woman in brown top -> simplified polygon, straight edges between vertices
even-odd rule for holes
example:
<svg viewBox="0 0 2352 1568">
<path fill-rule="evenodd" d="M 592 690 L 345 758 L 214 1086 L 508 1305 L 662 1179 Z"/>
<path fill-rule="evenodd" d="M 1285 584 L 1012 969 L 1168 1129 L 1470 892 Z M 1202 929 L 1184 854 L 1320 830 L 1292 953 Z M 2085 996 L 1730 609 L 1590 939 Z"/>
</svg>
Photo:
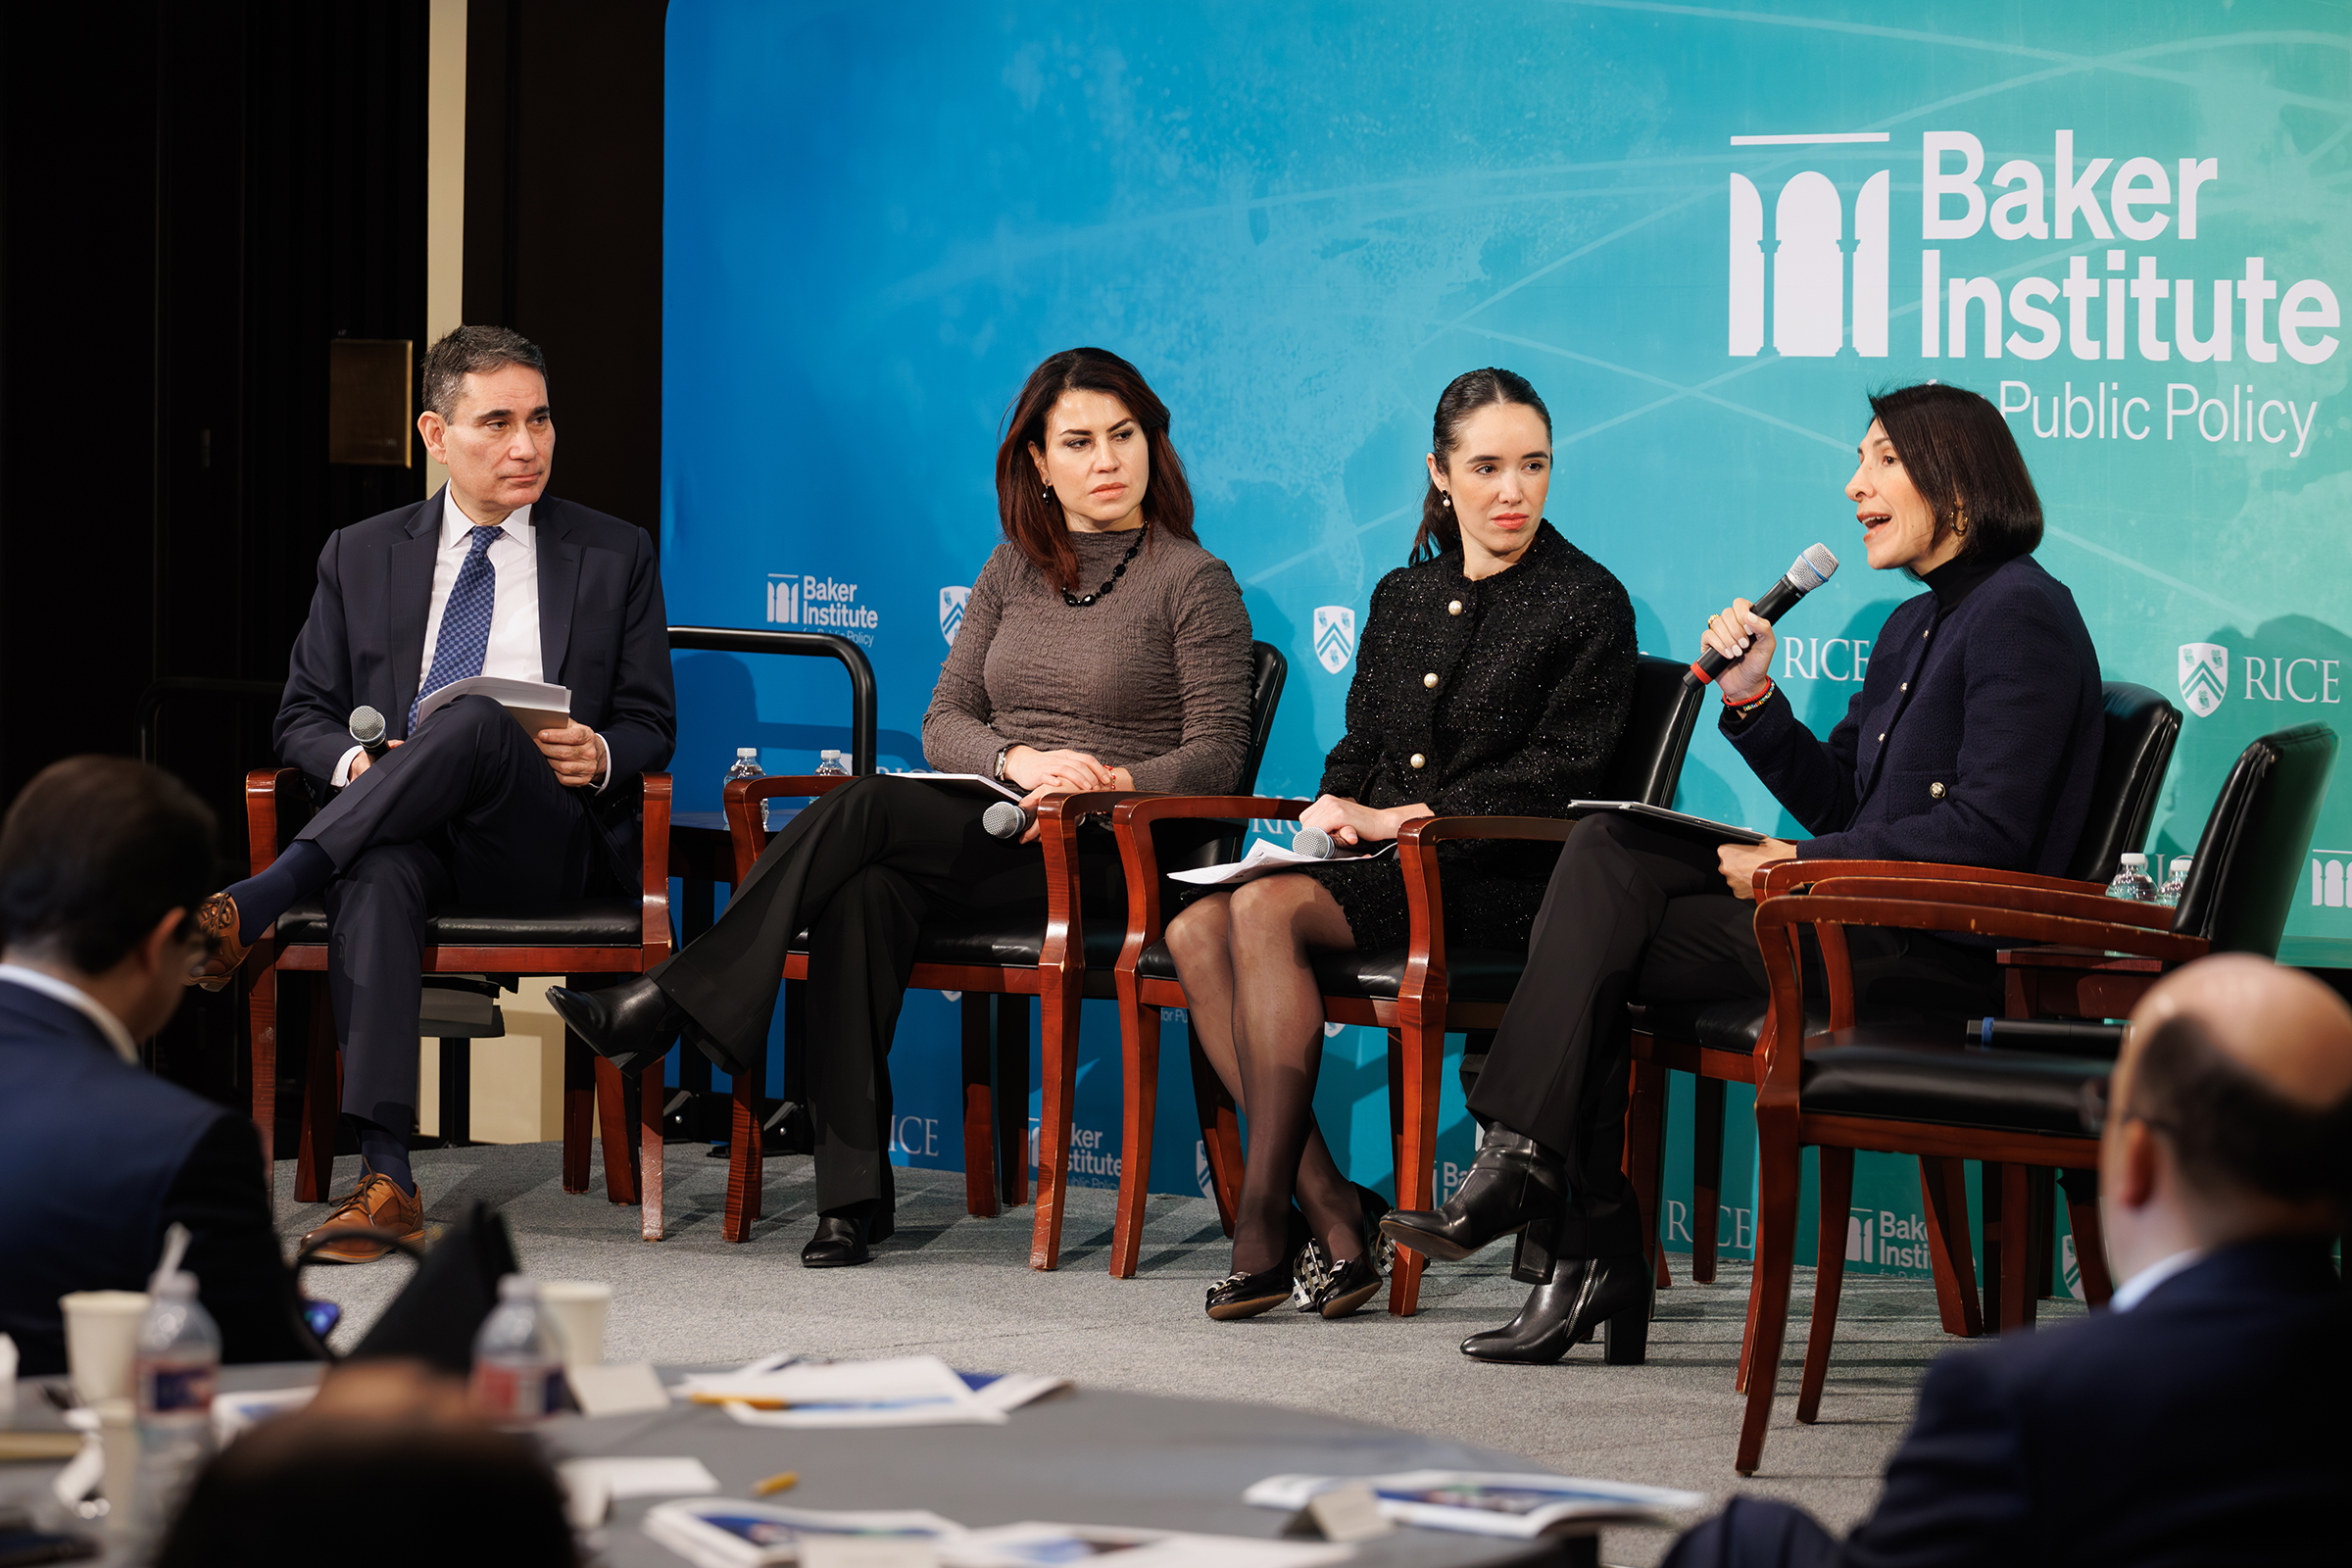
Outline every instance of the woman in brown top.
<svg viewBox="0 0 2352 1568">
<path fill-rule="evenodd" d="M 1035 369 L 1013 407 L 996 467 L 1004 538 L 978 577 L 922 727 L 926 760 L 938 771 L 986 774 L 1021 788 L 1028 808 L 1056 791 L 1129 790 L 1222 794 L 1237 788 L 1248 745 L 1251 651 L 1249 619 L 1230 569 L 1197 543 L 1183 466 L 1168 437 L 1168 412 L 1130 364 L 1101 349 L 1057 353 Z M 819 1224 L 802 1258 L 808 1267 L 860 1264 L 892 1230 L 888 1053 L 921 926 L 932 917 L 969 917 L 1033 904 L 1042 924 L 1046 870 L 1033 824 L 1017 843 L 993 837 L 981 825 L 991 796 L 970 789 L 879 774 L 831 791 L 774 836 L 711 930 L 642 979 L 595 993 L 550 992 L 564 1020 L 604 1055 L 642 1063 L 683 1032 L 727 1072 L 763 1054 L 783 962 L 796 933 L 809 931 L 808 1085 L 815 1123 Z M 1115 858 L 1087 855 L 1088 899 L 1110 894 Z"/>
<path fill-rule="evenodd" d="M 1320 795 L 1300 819 L 1351 848 L 1388 844 L 1407 820 L 1445 814 L 1558 815 L 1570 800 L 1595 793 L 1628 721 L 1637 653 L 1631 604 L 1618 580 L 1543 520 L 1551 462 L 1549 416 L 1531 386 L 1511 371 L 1488 368 L 1461 375 L 1443 394 L 1435 416 L 1423 521 L 1407 566 L 1386 575 L 1373 595 L 1348 706 L 1348 733 L 1329 754 Z M 1311 1101 L 1325 1032 L 1313 953 L 1396 949 L 1407 937 L 1406 893 L 1394 853 L 1269 876 L 1196 902 L 1169 925 L 1168 944 L 1187 993 L 1195 1038 L 1248 1116 L 1249 1146 L 1230 1276 L 1208 1292 L 1207 1313 L 1223 1320 L 1266 1312 L 1300 1287 L 1304 1309 L 1337 1318 L 1357 1310 L 1381 1283 L 1372 1231 L 1386 1203 L 1344 1178 L 1315 1127 Z M 1524 950 L 1554 857 L 1527 844 L 1450 844 L 1440 850 L 1449 944 Z M 1310 1260 L 1294 1265 L 1304 1239 L 1292 1231 L 1294 1196 L 1316 1247 Z"/>
</svg>

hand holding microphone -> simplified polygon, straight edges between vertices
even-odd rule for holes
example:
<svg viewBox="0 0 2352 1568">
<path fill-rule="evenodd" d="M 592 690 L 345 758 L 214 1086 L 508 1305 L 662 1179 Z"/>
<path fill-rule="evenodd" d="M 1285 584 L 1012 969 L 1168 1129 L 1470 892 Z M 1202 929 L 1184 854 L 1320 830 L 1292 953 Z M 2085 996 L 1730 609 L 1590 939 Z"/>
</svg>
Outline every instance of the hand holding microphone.
<svg viewBox="0 0 2352 1568">
<path fill-rule="evenodd" d="M 352 710 L 347 726 L 350 736 L 362 749 L 361 755 L 353 758 L 348 777 L 355 780 L 390 748 L 401 745 L 400 741 L 386 739 L 387 722 L 380 711 L 368 705 L 362 705 Z"/>
<path fill-rule="evenodd" d="M 1702 653 L 1685 679 L 1691 685 L 1707 683 L 1737 665 L 1738 672 L 1724 684 L 1725 699 L 1737 703 L 1756 694 L 1766 683 L 1775 641 L 1772 623 L 1812 590 L 1828 580 L 1838 568 L 1837 559 L 1824 544 L 1816 544 L 1799 556 L 1787 574 L 1758 601 L 1735 600 L 1731 607 L 1710 619 L 1702 638 Z"/>
</svg>

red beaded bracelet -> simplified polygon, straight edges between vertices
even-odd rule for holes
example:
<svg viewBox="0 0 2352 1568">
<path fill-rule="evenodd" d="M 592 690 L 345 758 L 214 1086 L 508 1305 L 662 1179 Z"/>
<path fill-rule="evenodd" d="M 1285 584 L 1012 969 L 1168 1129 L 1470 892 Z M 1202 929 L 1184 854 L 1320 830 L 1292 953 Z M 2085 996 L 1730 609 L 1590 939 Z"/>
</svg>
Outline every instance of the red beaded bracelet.
<svg viewBox="0 0 2352 1568">
<path fill-rule="evenodd" d="M 1724 700 L 1724 706 L 1731 710 L 1735 719 L 1745 720 L 1770 699 L 1775 689 L 1768 678 L 1765 689 L 1757 696 L 1743 704 L 1734 704 L 1727 696 Z"/>
</svg>

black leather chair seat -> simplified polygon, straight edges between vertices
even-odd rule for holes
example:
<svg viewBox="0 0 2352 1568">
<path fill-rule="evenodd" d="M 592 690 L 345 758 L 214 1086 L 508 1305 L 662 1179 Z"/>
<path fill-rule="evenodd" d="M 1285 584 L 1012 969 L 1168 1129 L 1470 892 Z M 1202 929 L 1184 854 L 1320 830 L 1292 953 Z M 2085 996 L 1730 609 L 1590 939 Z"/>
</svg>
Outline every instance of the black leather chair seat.
<svg viewBox="0 0 2352 1568">
<path fill-rule="evenodd" d="M 1319 955 L 1313 962 L 1317 983 L 1326 995 L 1391 998 L 1397 996 L 1407 963 L 1407 948 L 1401 946 L 1371 953 L 1354 952 Z M 1508 1003 L 1527 961 L 1525 949 L 1493 950 L 1449 947 L 1446 956 L 1448 1001 Z"/>
<path fill-rule="evenodd" d="M 1629 1004 L 1628 1011 L 1634 1028 L 1663 1040 L 1695 1043 L 1699 1048 L 1743 1055 L 1753 1055 L 1769 1006 L 1763 999 L 1735 999 L 1704 1002 L 1677 1002 Z M 1826 1027 L 1826 1013 L 1807 1011 L 1807 1033 Z"/>
<path fill-rule="evenodd" d="M 2082 1084 L 2109 1074 L 2113 1064 L 2102 1059 L 1931 1044 L 1915 1027 L 1863 1026 L 1831 1034 L 1808 1048 L 1801 1080 L 1801 1104 L 1807 1113 L 1841 1114 L 2010 1131 L 2087 1136 L 2080 1116 Z"/>
<path fill-rule="evenodd" d="M 918 963 L 1034 967 L 1039 961 L 1045 935 L 1044 916 L 1033 912 L 994 919 L 941 920 L 927 923 L 921 930 L 914 956 Z M 1085 922 L 1084 961 L 1089 970 L 1113 968 L 1126 937 L 1122 912 L 1118 922 Z M 795 949 L 805 950 L 805 935 Z"/>
<path fill-rule="evenodd" d="M 567 901 L 525 911 L 456 907 L 441 911 L 427 919 L 427 943 L 450 946 L 547 947 L 636 947 L 643 941 L 643 907 L 640 896 L 622 896 Z M 281 939 L 291 944 L 324 944 L 328 936 L 322 901 L 315 898 L 300 902 L 277 922 Z"/>
</svg>

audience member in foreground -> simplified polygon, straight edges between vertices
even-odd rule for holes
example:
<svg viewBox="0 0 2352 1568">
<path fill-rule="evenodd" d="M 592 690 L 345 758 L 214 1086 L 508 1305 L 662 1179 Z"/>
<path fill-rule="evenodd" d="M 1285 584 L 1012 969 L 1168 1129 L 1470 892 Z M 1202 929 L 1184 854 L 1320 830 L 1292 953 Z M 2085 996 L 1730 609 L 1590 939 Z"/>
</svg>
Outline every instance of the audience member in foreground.
<svg viewBox="0 0 2352 1568">
<path fill-rule="evenodd" d="M 1068 791 L 1231 792 L 1249 749 L 1251 660 L 1249 616 L 1229 566 L 1200 546 L 1167 410 L 1132 365 L 1099 348 L 1053 354 L 1033 371 L 1010 411 L 995 472 L 1004 539 L 977 577 L 923 723 L 924 757 L 939 771 L 990 776 L 1025 792 L 1025 807 Z M 990 836 L 982 820 L 994 795 L 906 777 L 859 777 L 814 802 L 772 838 L 713 927 L 647 976 L 593 994 L 551 989 L 550 1002 L 570 1027 L 606 1057 L 634 1061 L 665 1049 L 682 1028 L 729 1073 L 764 1054 L 784 961 L 797 933 L 808 931 L 807 1083 L 815 1123 L 816 1228 L 801 1258 L 810 1268 L 861 1265 L 894 1229 L 888 1055 L 923 924 L 938 917 L 1046 922 L 1046 868 L 1034 819 L 1018 842 Z M 1124 908 L 1115 856 L 1106 834 L 1081 854 L 1084 907 Z"/>
<path fill-rule="evenodd" d="M 2107 1094 L 2100 1161 L 2102 1212 L 2118 1287 L 2111 1307 L 2083 1321 L 1943 1355 L 1927 1374 L 1914 1426 L 1889 1462 L 1879 1506 L 1842 1544 L 1788 1504 L 1743 1497 L 1678 1543 L 1669 1568 L 1807 1568 L 1811 1565 L 2132 1565 L 2342 1562 L 2342 1509 L 2352 1466 L 2352 1303 L 2328 1255 L 2352 1200 L 2352 1008 L 2314 978 L 2244 955 L 2194 963 L 2153 987 L 2137 1010 Z"/>
<path fill-rule="evenodd" d="M 312 1405 L 262 1423 L 223 1451 L 199 1477 L 158 1554 L 158 1568 L 308 1568 L 326 1562 L 345 1568 L 410 1568 L 421 1561 L 497 1564 L 504 1568 L 569 1568 L 577 1559 L 557 1479 L 530 1441 L 491 1430 L 467 1412 L 465 1381 L 407 1361 L 358 1363 L 330 1372 Z"/>
<path fill-rule="evenodd" d="M 52 764 L 24 787 L 0 824 L 0 1330 L 17 1340 L 25 1376 L 68 1369 L 59 1297 L 75 1291 L 144 1290 L 173 1221 L 193 1234 L 185 1260 L 232 1362 L 312 1359 L 318 1351 L 300 1321 L 293 1277 L 280 1258 L 257 1135 L 248 1119 L 144 1071 L 136 1049 L 174 1012 L 205 941 L 192 916 L 214 876 L 214 816 L 175 779 L 129 760 L 86 756 Z"/>
<path fill-rule="evenodd" d="M 1572 800 L 1596 794 L 1628 722 L 1638 654 L 1632 606 L 1619 581 L 1544 519 L 1552 461 L 1549 413 L 1523 376 L 1491 367 L 1455 377 L 1437 404 L 1421 525 L 1405 565 L 1383 576 L 1371 602 L 1347 709 L 1347 732 L 1329 754 L 1319 795 L 1300 819 L 1358 852 L 1392 844 L 1406 821 L 1438 815 L 1557 815 Z M 1356 1311 L 1380 1287 L 1377 1223 L 1387 1204 L 1344 1178 L 1316 1125 L 1312 1108 L 1326 1023 L 1312 954 L 1400 948 L 1408 933 L 1407 892 L 1397 858 L 1389 854 L 1273 875 L 1197 900 L 1171 922 L 1166 939 L 1188 998 L 1195 1039 L 1247 1117 L 1249 1142 L 1229 1276 L 1207 1293 L 1209 1317 L 1253 1317 L 1291 1298 L 1297 1272 L 1305 1309 L 1333 1319 Z M 1476 948 L 1520 950 L 1537 915 L 1553 857 L 1540 844 L 1448 844 L 1440 851 L 1447 941 Z M 1315 1261 L 1301 1264 L 1294 1216 L 1315 1240 Z"/>
<path fill-rule="evenodd" d="M 636 778 L 668 760 L 676 732 L 665 613 L 653 542 L 642 528 L 546 494 L 556 439 L 543 354 L 507 328 L 462 326 L 432 346 L 424 361 L 419 433 L 451 478 L 433 498 L 337 529 L 320 554 L 310 615 L 293 649 L 273 741 L 322 806 L 271 866 L 209 899 L 198 915 L 215 945 L 195 982 L 219 990 L 266 930 L 310 895 L 323 895 L 334 1015 L 342 1055 L 341 1112 L 361 1148 L 362 1180 L 310 1237 L 362 1225 L 422 1242 L 422 1207 L 407 1155 L 417 1101 L 421 952 L 430 913 L 455 903 L 516 908 L 640 886 Z M 569 724 L 529 732 L 492 697 L 471 694 L 433 708 L 435 692 L 477 675 L 568 687 Z M 379 758 L 353 743 L 349 717 L 360 704 L 378 710 L 392 738 Z M 366 1263 L 387 1254 L 382 1242 L 349 1235 L 320 1249 L 327 1260 Z"/>
<path fill-rule="evenodd" d="M 1490 1128 L 1469 1175 L 1439 1210 L 1388 1215 L 1383 1232 L 1431 1257 L 1457 1260 L 1506 1235 L 1521 1235 L 1513 1277 L 1537 1287 L 1510 1325 L 1466 1339 L 1462 1353 L 1487 1361 L 1550 1364 L 1599 1327 L 1610 1363 L 1642 1360 L 1652 1301 L 1641 1212 L 1621 1167 L 1632 1052 L 1627 1002 L 1702 1002 L 1765 996 L 1768 984 L 1753 928 L 1753 873 L 1773 860 L 1886 858 L 2061 873 L 2076 854 L 2104 735 L 2098 659 L 2071 593 L 2032 558 L 2043 532 L 2042 509 L 2014 437 L 1995 405 L 1959 387 L 1928 383 L 1878 395 L 1847 487 L 1870 567 L 1926 583 L 1886 618 L 1862 687 L 1826 740 L 1810 732 L 1770 679 L 1776 632 L 1741 599 L 1711 619 L 1700 643 L 1722 657 L 1720 730 L 1812 838 L 1716 845 L 1624 818 L 1583 822 L 1560 853 L 1517 987 L 1467 1105 Z M 1990 952 L 1926 934 L 1854 927 L 1846 933 L 1858 1002 L 1958 1015 L 1998 1009 L 1999 982 Z"/>
</svg>

